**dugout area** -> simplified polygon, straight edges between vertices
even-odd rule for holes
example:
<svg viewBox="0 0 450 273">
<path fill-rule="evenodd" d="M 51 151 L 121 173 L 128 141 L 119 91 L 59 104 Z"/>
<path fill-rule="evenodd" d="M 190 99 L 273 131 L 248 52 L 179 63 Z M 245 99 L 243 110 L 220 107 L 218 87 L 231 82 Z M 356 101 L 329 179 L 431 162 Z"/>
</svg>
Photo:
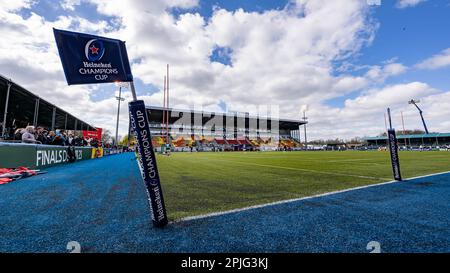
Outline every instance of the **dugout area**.
<svg viewBox="0 0 450 273">
<path fill-rule="evenodd" d="M 0 188 L 1 222 L 0 252 L 68 252 L 66 246 L 69 241 L 80 242 L 82 252 L 368 252 L 366 246 L 369 241 L 380 241 L 382 252 L 448 252 L 450 243 L 449 218 L 450 174 L 446 173 L 300 200 L 265 206 L 270 202 L 302 197 L 360 186 L 389 182 L 390 172 L 387 152 L 362 152 L 356 156 L 345 152 L 276 152 L 271 153 L 225 153 L 238 158 L 215 158 L 195 159 L 203 169 L 213 162 L 226 171 L 212 175 L 211 171 L 193 181 L 194 172 L 191 156 L 218 156 L 222 153 L 185 153 L 170 157 L 159 156 L 158 161 L 169 217 L 173 221 L 164 229 L 153 228 L 147 202 L 147 198 L 133 153 L 128 153 L 49 168 L 49 173 L 4 185 Z M 448 171 L 450 154 L 446 152 L 428 152 L 419 157 L 412 152 L 401 152 L 402 166 L 405 177 Z M 264 205 L 260 207 L 209 217 L 197 216 L 207 213 L 246 207 L 250 205 Z M 169 167 L 179 171 L 174 173 L 180 180 L 174 181 L 168 172 Z M 289 158 L 290 165 L 280 165 L 280 158 Z M 318 170 L 314 166 L 327 166 L 331 169 Z M 366 171 L 351 176 L 358 168 Z M 234 173 L 226 172 L 227 168 L 236 169 Z M 258 170 L 258 175 L 252 174 L 251 170 Z M 304 183 L 299 182 L 298 177 L 303 177 Z M 190 216 L 198 217 L 194 219 L 185 219 Z M 271 165 L 285 168 L 267 167 Z M 240 177 L 239 182 L 232 177 Z"/>
</svg>

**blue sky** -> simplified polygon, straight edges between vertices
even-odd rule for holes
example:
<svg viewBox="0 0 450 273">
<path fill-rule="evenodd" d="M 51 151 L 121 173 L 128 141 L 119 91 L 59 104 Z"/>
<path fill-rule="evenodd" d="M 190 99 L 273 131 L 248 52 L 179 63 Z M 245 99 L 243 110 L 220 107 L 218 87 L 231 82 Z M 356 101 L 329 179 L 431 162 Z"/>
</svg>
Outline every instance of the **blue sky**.
<svg viewBox="0 0 450 273">
<path fill-rule="evenodd" d="M 376 33 L 376 37 L 372 45 L 361 50 L 361 57 L 357 60 L 362 64 L 376 64 L 395 57 L 397 61 L 411 67 L 418 62 L 450 46 L 450 1 L 446 0 L 434 0 L 421 3 L 417 8 L 411 8 L 399 9 L 395 7 L 394 1 L 383 1 L 381 6 L 374 9 L 374 18 L 379 21 L 380 27 Z M 421 81 L 425 81 L 438 88 L 448 90 L 450 85 L 449 68 L 436 71 L 418 71 L 413 69 L 408 73 L 393 78 L 388 81 L 390 83 L 415 80 Z"/>
<path fill-rule="evenodd" d="M 450 46 L 450 1 L 442 0 L 435 0 L 422 3 L 417 7 L 400 9 L 396 7 L 395 1 L 382 1 L 381 5 L 372 7 L 372 18 L 378 22 L 379 26 L 374 40 L 372 44 L 362 49 L 360 53 L 353 57 L 350 61 L 357 66 L 372 65 L 377 65 L 390 60 L 394 60 L 408 66 L 413 66 L 417 63 L 426 58 L 437 53 Z M 408 69 L 406 73 L 394 76 L 386 80 L 383 84 L 390 84 L 403 83 L 417 81 L 425 82 L 436 88 L 447 90 L 450 88 L 450 67 L 437 70 L 420 70 L 413 68 Z M 349 95 L 340 97 L 327 101 L 327 104 L 334 106 L 343 106 L 346 99 L 358 97 L 358 91 Z M 360 75 L 368 70 L 363 69 L 350 72 L 354 75 Z"/>
<path fill-rule="evenodd" d="M 192 12 L 198 12 L 203 16 L 207 18 L 211 17 L 214 7 L 219 7 L 225 9 L 229 11 L 233 11 L 238 9 L 242 9 L 249 12 L 263 12 L 267 10 L 278 9 L 283 9 L 290 2 L 283 0 L 248 0 L 244 1 L 240 0 L 227 0 L 223 1 L 211 0 L 207 0 L 203 1 L 200 1 L 200 6 L 195 8 L 187 9 L 174 9 L 173 12 L 177 15 L 181 13 Z"/>
</svg>

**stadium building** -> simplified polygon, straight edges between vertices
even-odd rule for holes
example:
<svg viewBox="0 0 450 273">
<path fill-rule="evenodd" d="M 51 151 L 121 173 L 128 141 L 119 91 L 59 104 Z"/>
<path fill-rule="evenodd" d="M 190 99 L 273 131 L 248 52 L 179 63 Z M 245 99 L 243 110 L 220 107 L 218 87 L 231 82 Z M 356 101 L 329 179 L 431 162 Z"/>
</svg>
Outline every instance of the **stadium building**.
<svg viewBox="0 0 450 273">
<path fill-rule="evenodd" d="M 306 124 L 306 121 L 283 119 L 279 119 L 256 116 L 252 116 L 247 113 L 236 112 L 226 113 L 220 113 L 190 110 L 184 110 L 169 108 L 167 109 L 160 107 L 151 106 L 147 108 L 154 147 L 160 147 L 168 143 L 173 151 L 186 151 L 190 150 L 203 151 L 270 150 L 292 150 L 299 149 L 303 146 L 300 142 L 300 126 Z"/>
<path fill-rule="evenodd" d="M 0 139 L 6 139 L 11 138 L 16 128 L 23 128 L 29 125 L 40 126 L 51 130 L 60 129 L 80 131 L 84 130 L 89 131 L 95 130 L 96 128 L 62 109 L 59 107 L 34 94 L 20 85 L 1 75 L 0 76 Z"/>
<path fill-rule="evenodd" d="M 450 133 L 430 133 L 428 134 L 416 134 L 406 135 L 398 134 L 397 137 L 399 145 L 402 146 L 416 147 L 425 146 L 437 147 L 444 146 L 450 146 Z M 387 145 L 387 136 L 377 136 L 375 137 L 366 137 L 362 140 L 366 141 L 368 146 L 376 146 L 374 147 L 383 146 Z"/>
</svg>

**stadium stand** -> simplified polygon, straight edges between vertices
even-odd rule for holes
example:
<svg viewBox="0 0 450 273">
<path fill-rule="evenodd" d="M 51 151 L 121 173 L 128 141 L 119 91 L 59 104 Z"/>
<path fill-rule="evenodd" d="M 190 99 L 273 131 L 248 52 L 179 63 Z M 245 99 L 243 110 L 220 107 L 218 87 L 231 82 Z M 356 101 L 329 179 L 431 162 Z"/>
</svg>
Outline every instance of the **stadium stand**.
<svg viewBox="0 0 450 273">
<path fill-rule="evenodd" d="M 429 134 L 415 134 L 407 135 L 397 134 L 397 138 L 400 146 L 404 146 L 412 148 L 421 148 L 427 146 L 431 148 L 435 148 L 445 146 L 450 146 L 450 133 L 431 133 Z M 369 148 L 373 147 L 378 148 L 382 147 L 387 145 L 387 136 L 378 136 L 376 137 L 367 137 L 363 138 Z"/>
<path fill-rule="evenodd" d="M 66 130 L 80 131 L 85 130 L 95 130 L 95 127 L 85 122 L 33 93 L 16 83 L 5 77 L 0 74 L 0 122 L 1 124 L 0 139 L 7 140 L 13 140 L 17 129 L 22 129 L 28 126 L 41 127 L 47 131 Z"/>
<path fill-rule="evenodd" d="M 109 143 L 101 143 L 101 130 L 85 122 L 44 99 L 34 94 L 18 84 L 0 75 L 0 167 L 15 168 L 19 166 L 23 166 L 43 168 L 74 161 L 70 159 L 79 160 L 92 159 L 108 155 L 116 154 L 123 151 L 116 146 L 112 147 Z M 97 133 L 93 136 L 88 134 L 92 132 Z"/>
<path fill-rule="evenodd" d="M 148 106 L 147 108 L 155 149 L 166 143 L 164 137 L 168 134 L 170 147 L 175 151 L 190 151 L 191 146 L 193 151 L 218 151 L 259 150 L 291 150 L 301 148 L 299 127 L 306 122 L 299 120 L 277 119 L 250 116 L 248 113 L 224 113 L 202 112 L 190 110 L 183 110 L 170 108 L 167 110 L 160 107 Z M 168 133 L 162 117 L 165 111 L 169 111 L 169 131 Z"/>
</svg>

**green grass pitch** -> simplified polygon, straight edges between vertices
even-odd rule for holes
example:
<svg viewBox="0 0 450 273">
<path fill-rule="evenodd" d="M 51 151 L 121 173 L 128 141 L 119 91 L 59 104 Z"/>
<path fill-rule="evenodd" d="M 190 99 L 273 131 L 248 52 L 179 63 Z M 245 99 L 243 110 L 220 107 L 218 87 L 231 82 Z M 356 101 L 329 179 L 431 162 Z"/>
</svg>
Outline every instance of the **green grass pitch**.
<svg viewBox="0 0 450 273">
<path fill-rule="evenodd" d="M 265 152 L 173 153 L 170 157 L 158 155 L 157 159 L 169 218 L 173 220 L 185 217 L 245 207 L 283 200 L 302 197 L 344 189 L 389 181 L 393 180 L 389 153 L 384 151 L 303 152 Z M 436 173 L 450 170 L 450 152 L 409 152 L 400 152 L 402 176 L 406 178 Z"/>
</svg>

